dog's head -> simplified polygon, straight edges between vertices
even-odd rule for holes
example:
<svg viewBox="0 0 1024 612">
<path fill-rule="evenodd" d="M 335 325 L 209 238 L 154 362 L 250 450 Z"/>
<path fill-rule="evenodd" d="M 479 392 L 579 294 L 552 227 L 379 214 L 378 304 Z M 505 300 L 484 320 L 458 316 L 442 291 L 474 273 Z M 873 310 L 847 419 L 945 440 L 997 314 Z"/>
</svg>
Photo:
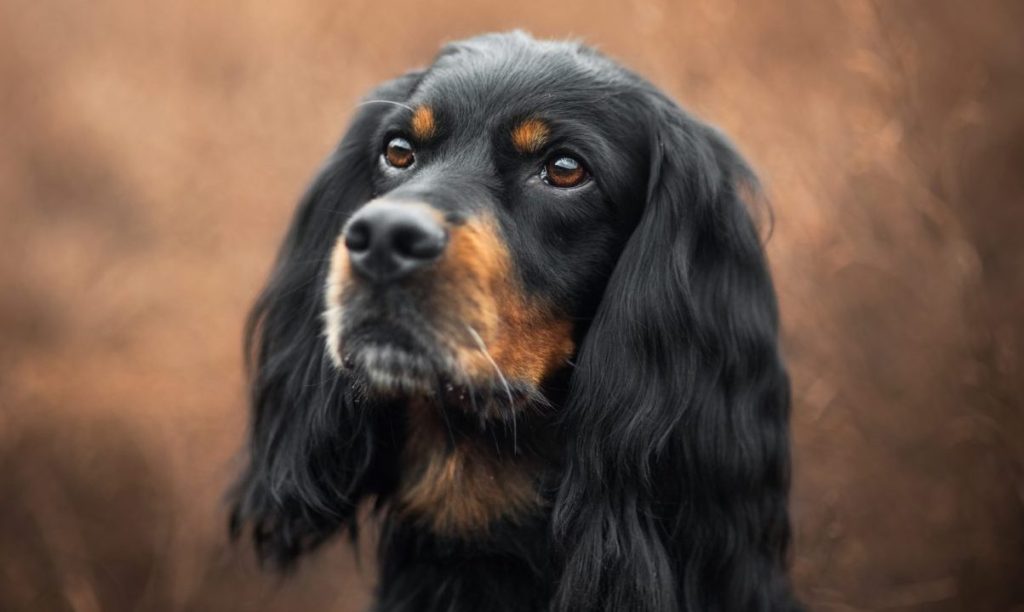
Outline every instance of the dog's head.
<svg viewBox="0 0 1024 612">
<path fill-rule="evenodd" d="M 396 99 L 367 99 L 367 140 L 347 144 L 365 156 L 369 194 L 364 201 L 330 203 L 347 220 L 328 250 L 331 263 L 324 278 L 325 338 L 332 363 L 365 382 L 367 396 L 434 395 L 442 391 L 465 404 L 465 410 L 488 415 L 525 403 L 542 397 L 542 383 L 566 367 L 576 348 L 577 335 L 592 317 L 607 278 L 642 208 L 651 131 L 641 115 L 632 111 L 645 103 L 635 80 L 596 54 L 557 43 L 540 43 L 518 36 L 491 36 L 450 47 Z"/>
<path fill-rule="evenodd" d="M 536 456 L 516 473 L 487 472 L 487 481 L 468 496 L 494 496 L 496 510 L 474 506 L 466 511 L 485 522 L 512 519 L 502 505 L 528 513 L 547 507 L 564 565 L 559 594 L 564 609 L 585 609 L 600 596 L 630 610 L 633 602 L 673 604 L 679 596 L 703 601 L 704 586 L 681 594 L 678 580 L 707 585 L 707 591 L 731 592 L 739 606 L 750 600 L 751 583 L 781 567 L 789 532 L 785 509 L 787 382 L 776 346 L 776 308 L 759 238 L 739 194 L 753 176 L 721 135 L 683 112 L 650 84 L 581 44 L 536 41 L 523 34 L 490 35 L 447 46 L 427 70 L 407 74 L 380 87 L 361 104 L 348 132 L 301 202 L 270 281 L 254 309 L 248 332 L 254 415 L 249 468 L 235 490 L 235 529 L 250 522 L 264 554 L 286 563 L 339 530 L 354 527 L 356 505 L 368 495 L 387 507 L 402 489 L 403 472 L 439 473 L 422 496 L 422 482 L 408 486 L 406 504 L 464 505 L 466 489 L 450 482 L 479 469 L 472 462 L 516 464 L 517 446 L 506 460 L 488 456 L 459 464 L 451 460 L 455 438 L 423 441 L 419 421 L 402 413 L 432 407 L 480 425 L 475 434 L 496 441 L 491 422 L 506 427 L 518 419 L 542 413 L 558 458 Z M 409 464 L 409 446 L 448 445 L 447 455 L 415 454 Z M 544 475 L 553 491 L 533 491 Z M 460 491 L 460 499 L 445 498 L 446 491 Z"/>
</svg>

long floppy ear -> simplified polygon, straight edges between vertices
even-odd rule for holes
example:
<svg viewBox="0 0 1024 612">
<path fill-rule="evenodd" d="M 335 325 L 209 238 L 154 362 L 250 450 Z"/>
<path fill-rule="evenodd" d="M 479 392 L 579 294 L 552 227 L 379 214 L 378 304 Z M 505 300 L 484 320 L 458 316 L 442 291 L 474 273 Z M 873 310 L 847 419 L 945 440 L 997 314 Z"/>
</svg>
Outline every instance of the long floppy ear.
<svg viewBox="0 0 1024 612">
<path fill-rule="evenodd" d="M 331 249 L 348 214 L 372 197 L 373 140 L 381 115 L 389 109 L 385 101 L 405 101 L 421 73 L 410 73 L 380 87 L 369 96 L 375 102 L 363 104 L 338 148 L 333 152 L 298 206 L 268 283 L 251 310 L 245 333 L 251 412 L 248 464 L 231 492 L 231 533 L 235 538 L 250 525 L 260 559 L 285 567 L 344 527 L 356 536 L 355 512 L 361 499 L 378 492 L 381 450 L 375 413 L 360 405 L 344 374 L 331 367 L 322 333 L 323 293 Z"/>
<path fill-rule="evenodd" d="M 691 118 L 665 99 L 655 97 L 651 168 L 645 207 L 612 275 L 595 318 L 581 346 L 565 412 L 566 470 L 556 502 L 553 526 L 565 563 L 554 610 L 705 611 L 776 610 L 793 608 L 785 573 L 788 539 L 788 379 L 777 348 L 777 304 L 758 233 L 740 196 L 743 185 L 756 189 L 753 174 L 719 133 Z"/>
</svg>

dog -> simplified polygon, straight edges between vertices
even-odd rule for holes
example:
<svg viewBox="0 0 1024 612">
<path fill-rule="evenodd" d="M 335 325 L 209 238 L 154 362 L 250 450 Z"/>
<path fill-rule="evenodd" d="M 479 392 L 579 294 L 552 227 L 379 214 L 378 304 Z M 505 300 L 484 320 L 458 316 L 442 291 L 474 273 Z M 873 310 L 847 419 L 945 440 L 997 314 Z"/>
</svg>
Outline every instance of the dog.
<svg viewBox="0 0 1024 612">
<path fill-rule="evenodd" d="M 246 330 L 252 418 L 246 468 L 231 492 L 231 533 L 252 538 L 261 560 L 284 570 L 333 536 L 357 537 L 359 523 L 373 520 L 380 529 L 375 610 L 381 612 L 548 611 L 770 611 L 799 609 L 788 579 L 789 382 L 778 344 L 777 303 L 759 232 L 747 205 L 758 194 L 755 176 L 722 134 L 688 114 L 647 81 L 587 46 L 573 42 L 543 41 L 515 32 L 481 36 L 444 46 L 431 65 L 384 83 L 359 105 L 352 123 L 299 204 L 269 280 L 252 310 Z"/>
</svg>

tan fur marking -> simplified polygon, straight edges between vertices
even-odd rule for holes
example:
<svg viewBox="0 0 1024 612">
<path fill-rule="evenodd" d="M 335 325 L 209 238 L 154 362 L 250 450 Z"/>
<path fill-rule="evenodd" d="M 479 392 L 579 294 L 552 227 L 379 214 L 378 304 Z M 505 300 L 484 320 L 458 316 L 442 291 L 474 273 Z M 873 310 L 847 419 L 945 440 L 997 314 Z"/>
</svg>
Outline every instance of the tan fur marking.
<svg viewBox="0 0 1024 612">
<path fill-rule="evenodd" d="M 514 128 L 512 132 L 512 141 L 515 147 L 520 153 L 527 154 L 534 153 L 541 149 L 547 141 L 550 134 L 549 128 L 543 121 L 536 119 L 527 119 Z"/>
<path fill-rule="evenodd" d="M 342 367 L 341 349 L 342 329 L 342 292 L 351 279 L 351 265 L 345 245 L 343 235 L 339 235 L 332 250 L 330 267 L 327 279 L 325 295 L 324 330 L 330 358 L 335 367 Z"/>
<path fill-rule="evenodd" d="M 427 106 L 420 106 L 414 111 L 411 122 L 411 128 L 414 136 L 420 141 L 425 141 L 430 139 L 436 134 L 437 128 L 435 117 L 431 108 Z"/>
<path fill-rule="evenodd" d="M 425 402 L 414 402 L 409 405 L 409 439 L 403 453 L 405 478 L 399 500 L 402 511 L 419 519 L 437 533 L 453 537 L 468 537 L 486 531 L 491 524 L 499 519 L 517 520 L 542 503 L 531 476 L 532 471 L 523 457 L 495 457 L 492 449 L 481 447 L 477 441 L 465 440 L 451 448 L 438 406 Z"/>
<path fill-rule="evenodd" d="M 484 342 L 494 360 L 507 378 L 538 384 L 547 376 L 563 366 L 574 350 L 571 321 L 557 316 L 549 306 L 524 295 L 511 270 L 511 257 L 492 220 L 474 219 L 452 230 L 449 246 L 441 267 L 452 268 L 444 277 L 460 279 L 457 285 L 449 288 L 450 294 L 459 296 L 458 308 L 461 319 L 473 326 Z M 456 349 L 456 357 L 463 369 L 473 378 L 494 378 L 494 367 L 482 352 L 470 342 L 462 342 Z"/>
</svg>

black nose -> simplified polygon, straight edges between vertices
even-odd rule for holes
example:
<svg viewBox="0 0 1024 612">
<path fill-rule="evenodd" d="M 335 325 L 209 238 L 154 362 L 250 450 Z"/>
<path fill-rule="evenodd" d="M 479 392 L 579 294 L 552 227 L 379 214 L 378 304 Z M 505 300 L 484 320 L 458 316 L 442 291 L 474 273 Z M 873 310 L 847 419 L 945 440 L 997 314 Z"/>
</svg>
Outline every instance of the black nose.
<svg viewBox="0 0 1024 612">
<path fill-rule="evenodd" d="M 352 216 L 344 232 L 345 242 L 353 268 L 369 280 L 380 283 L 392 282 L 428 265 L 438 259 L 447 244 L 447 235 L 438 214 L 426 205 L 414 203 L 374 202 L 365 206 Z"/>
</svg>

